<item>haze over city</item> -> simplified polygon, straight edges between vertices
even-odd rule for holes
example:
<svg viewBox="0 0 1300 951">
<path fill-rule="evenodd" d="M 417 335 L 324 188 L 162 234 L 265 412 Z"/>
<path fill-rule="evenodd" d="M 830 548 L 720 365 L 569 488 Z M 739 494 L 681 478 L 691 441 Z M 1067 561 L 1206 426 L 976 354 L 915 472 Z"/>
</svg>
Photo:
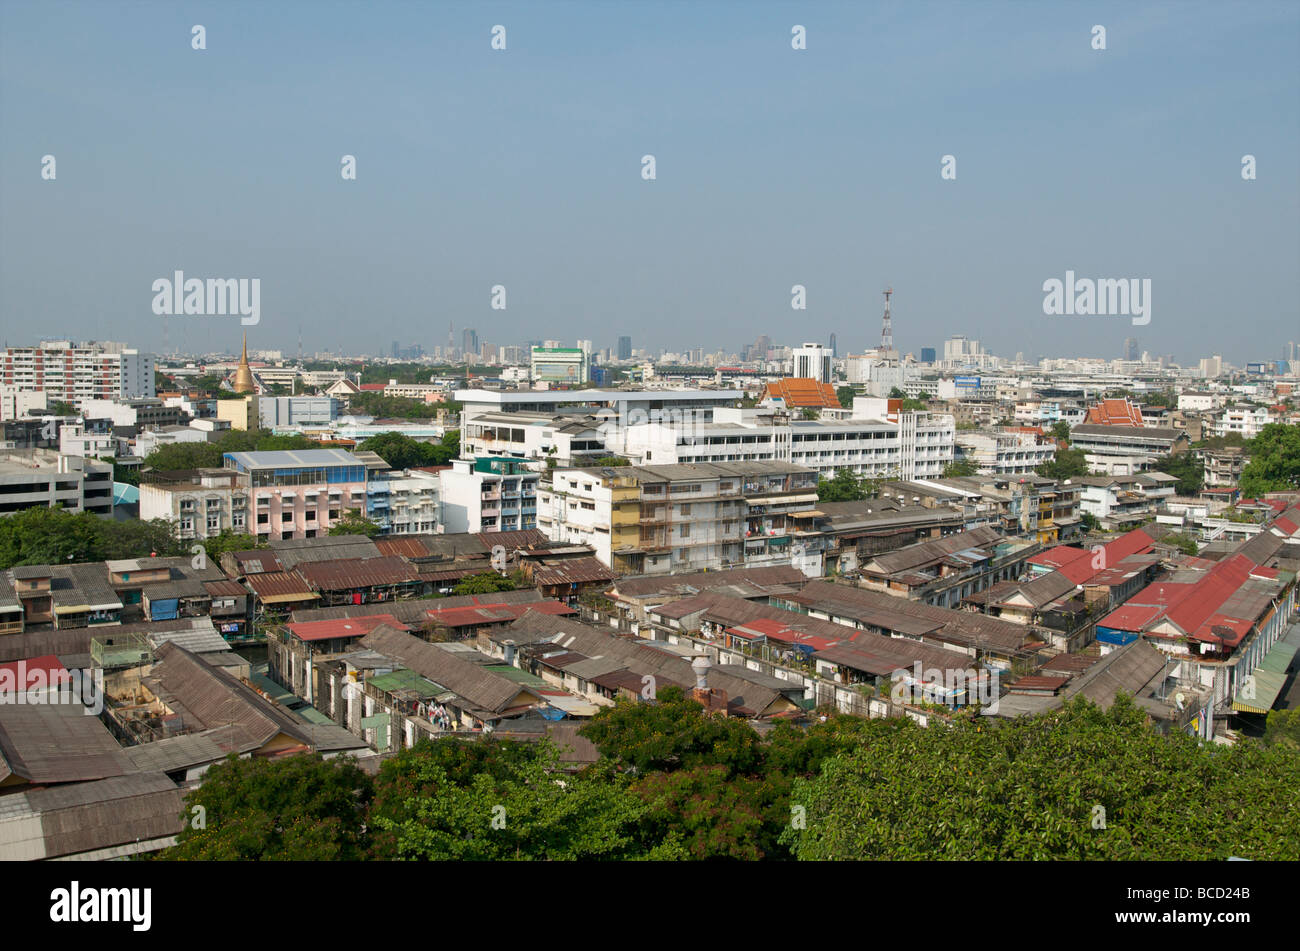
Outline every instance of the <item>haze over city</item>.
<svg viewBox="0 0 1300 951">
<path fill-rule="evenodd" d="M 789 344 L 837 335 L 842 354 L 879 344 L 881 290 L 892 285 L 895 344 L 905 353 L 966 333 L 995 354 L 1115 357 L 1135 330 L 1128 317 L 1045 316 L 1043 282 L 1066 276 L 1151 280 L 1150 323 L 1137 329 L 1143 349 L 1188 363 L 1217 352 L 1232 362 L 1274 358 L 1300 327 L 1300 180 L 1294 170 L 1300 138 L 1300 9 L 1291 3 L 1235 5 L 811 4 L 601 5 L 539 5 L 49 4 L 0 4 L 0 322 L 7 343 L 112 337 L 162 347 L 150 284 L 179 270 L 198 277 L 261 279 L 262 314 L 249 345 L 295 352 L 300 331 L 307 349 L 383 354 L 391 341 L 444 344 L 449 323 L 504 345 L 541 337 L 611 346 L 626 333 L 638 348 L 736 350 L 762 333 Z M 238 319 L 169 317 L 169 349 L 232 351 L 238 344 Z M 191 49 L 190 24 L 206 26 L 206 50 Z M 507 26 L 506 50 L 489 47 L 493 24 Z M 790 309 L 794 284 L 807 287 L 807 310 Z M 791 49 L 791 24 L 806 27 L 807 49 Z M 494 284 L 508 289 L 506 310 L 489 307 Z M 356 156 L 356 180 L 339 176 L 342 156 Z M 41 177 L 44 155 L 57 157 L 57 178 Z M 1090 30 L 1105 25 L 1106 49 L 1093 49 Z M 642 156 L 655 156 L 655 180 L 642 178 Z M 1244 155 L 1255 156 L 1256 178 L 1242 178 Z M 945 155 L 954 156 L 955 179 L 940 177 Z"/>
</svg>

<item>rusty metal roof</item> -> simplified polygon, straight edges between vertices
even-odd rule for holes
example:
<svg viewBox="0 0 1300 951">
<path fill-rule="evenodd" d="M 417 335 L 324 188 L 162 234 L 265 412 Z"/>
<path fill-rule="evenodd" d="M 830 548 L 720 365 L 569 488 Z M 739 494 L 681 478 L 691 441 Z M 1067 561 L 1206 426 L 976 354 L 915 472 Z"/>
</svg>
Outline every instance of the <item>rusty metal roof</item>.
<svg viewBox="0 0 1300 951">
<path fill-rule="evenodd" d="M 339 591 L 360 588 L 400 584 L 418 580 L 417 570 L 400 556 L 383 556 L 374 558 L 345 559 L 315 562 L 301 565 L 298 569 L 299 574 L 315 589 L 325 591 Z"/>
</svg>

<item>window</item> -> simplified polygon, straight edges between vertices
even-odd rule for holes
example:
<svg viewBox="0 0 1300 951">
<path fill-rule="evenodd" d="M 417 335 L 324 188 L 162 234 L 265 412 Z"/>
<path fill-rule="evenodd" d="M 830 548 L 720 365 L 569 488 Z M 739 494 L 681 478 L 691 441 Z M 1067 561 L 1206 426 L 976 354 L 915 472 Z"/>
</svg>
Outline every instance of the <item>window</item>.
<svg viewBox="0 0 1300 951">
<path fill-rule="evenodd" d="M 269 515 L 266 513 L 260 513 L 257 517 L 257 525 L 265 525 L 269 523 Z"/>
<path fill-rule="evenodd" d="M 680 513 L 682 516 L 686 516 L 690 515 L 691 511 L 691 503 L 682 503 L 680 506 Z"/>
<path fill-rule="evenodd" d="M 282 512 L 281 517 L 282 524 L 285 523 L 292 523 L 294 519 L 294 513 L 290 511 L 288 512 Z"/>
<path fill-rule="evenodd" d="M 679 526 L 679 533 L 680 537 L 685 538 L 690 536 L 690 525 L 684 523 Z"/>
</svg>

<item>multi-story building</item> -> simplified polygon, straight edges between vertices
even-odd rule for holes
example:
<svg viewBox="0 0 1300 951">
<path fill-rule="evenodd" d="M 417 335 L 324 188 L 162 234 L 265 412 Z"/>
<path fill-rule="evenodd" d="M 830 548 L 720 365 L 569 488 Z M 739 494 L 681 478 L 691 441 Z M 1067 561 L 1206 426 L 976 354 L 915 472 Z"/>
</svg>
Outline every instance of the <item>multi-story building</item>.
<svg viewBox="0 0 1300 951">
<path fill-rule="evenodd" d="M 34 507 L 61 507 L 72 511 L 111 515 L 113 503 L 113 469 L 111 464 L 98 462 L 82 456 L 67 455 L 44 449 L 0 450 L 0 515 Z"/>
<path fill-rule="evenodd" d="M 218 536 L 224 531 L 253 534 L 249 521 L 249 504 L 250 490 L 238 472 L 230 469 L 201 469 L 191 471 L 162 473 L 140 484 L 140 519 L 147 521 L 158 517 L 174 524 L 177 536 L 182 539 L 204 539 Z M 271 523 L 268 510 L 267 527 Z"/>
<path fill-rule="evenodd" d="M 1247 405 L 1239 406 L 1226 407 L 1212 422 L 1212 434 L 1216 436 L 1226 436 L 1234 433 L 1239 435 L 1244 439 L 1252 439 L 1259 435 L 1260 430 L 1270 422 L 1267 408 Z"/>
<path fill-rule="evenodd" d="M 385 534 L 421 534 L 441 532 L 441 481 L 439 472 L 416 469 L 387 474 L 383 478 L 370 481 L 368 489 L 369 506 L 367 515 L 379 525 Z"/>
<path fill-rule="evenodd" d="M 1152 519 L 1163 509 L 1166 501 L 1175 495 L 1177 478 L 1157 471 L 1139 474 L 1123 476 L 1090 476 L 1077 480 L 1082 487 L 1080 506 L 1083 511 L 1095 517 L 1104 531 L 1129 530 L 1136 524 Z"/>
<path fill-rule="evenodd" d="M 531 376 L 534 381 L 541 381 L 554 383 L 583 384 L 590 381 L 590 362 L 588 354 L 580 348 L 546 347 L 533 346 L 531 350 Z"/>
<path fill-rule="evenodd" d="M 78 456 L 87 456 L 95 458 L 106 457 L 114 457 L 118 455 L 118 438 L 111 432 L 100 432 L 87 429 L 84 423 L 66 423 L 59 428 L 60 452 L 65 455 Z"/>
<path fill-rule="evenodd" d="M 327 534 L 333 523 L 351 512 L 364 515 L 370 510 L 367 500 L 368 473 L 365 461 L 349 452 L 337 449 L 225 453 L 225 468 L 239 473 L 238 484 L 247 490 L 252 510 L 250 514 L 251 533 L 262 539 L 309 538 Z"/>
<path fill-rule="evenodd" d="M 136 430 L 140 430 L 179 425 L 185 422 L 186 410 L 180 405 L 172 405 L 160 398 L 138 398 L 134 399 L 92 399 L 82 401 L 79 406 L 82 416 L 87 420 L 105 420 L 111 427 L 129 427 Z"/>
<path fill-rule="evenodd" d="M 27 418 L 32 411 L 43 412 L 49 410 L 51 401 L 44 391 L 25 390 L 13 385 L 0 383 L 0 420 L 6 421 Z"/>
<path fill-rule="evenodd" d="M 832 383 L 833 351 L 816 343 L 806 343 L 793 352 L 792 374 L 793 378 L 811 379 L 819 383 Z"/>
<path fill-rule="evenodd" d="M 280 426 L 317 426 L 328 425 L 336 419 L 341 407 L 341 400 L 327 396 L 303 396 L 271 397 L 263 396 L 258 398 L 257 403 L 260 425 L 268 429 Z"/>
<path fill-rule="evenodd" d="M 1189 447 L 1188 433 L 1176 429 L 1096 424 L 1089 423 L 1074 427 L 1069 435 L 1072 448 L 1082 450 L 1089 465 L 1094 471 L 1105 470 L 1115 475 L 1127 475 L 1147 469 L 1159 456 L 1181 453 Z"/>
<path fill-rule="evenodd" d="M 46 341 L 35 347 L 5 347 L 0 382 L 23 391 L 43 391 L 52 399 L 77 403 L 90 399 L 125 399 L 154 396 L 154 356 L 135 350 L 89 343 L 75 346 L 71 341 Z"/>
<path fill-rule="evenodd" d="M 528 469 L 522 461 L 516 458 L 487 456 L 469 460 L 453 460 L 451 469 L 441 470 L 441 516 L 444 531 L 448 533 L 476 533 L 524 530 L 537 527 L 537 504 L 539 473 Z"/>
<path fill-rule="evenodd" d="M 784 412 L 752 409 L 717 409 L 711 423 L 647 423 L 616 434 L 622 440 L 609 448 L 647 465 L 766 461 L 789 462 L 816 470 L 828 479 L 843 469 L 864 477 L 926 478 L 939 476 L 954 456 L 954 424 L 951 416 L 900 412 L 898 402 L 857 398 L 852 418 L 845 420 L 793 420 Z"/>
<path fill-rule="evenodd" d="M 958 457 L 973 462 L 981 474 L 990 475 L 1023 474 L 1031 473 L 1036 467 L 1054 459 L 1056 446 L 1049 440 L 1044 440 L 1035 433 L 1008 431 L 961 431 L 954 434 Z"/>
<path fill-rule="evenodd" d="M 732 567 L 790 563 L 794 513 L 810 511 L 816 503 L 817 472 L 803 467 L 783 462 L 741 462 L 733 463 L 663 465 L 549 470 L 538 492 L 538 527 L 555 541 L 590 545 L 602 562 L 620 573 L 652 574 Z"/>
<path fill-rule="evenodd" d="M 1235 487 L 1238 483 L 1246 461 L 1242 447 L 1229 447 L 1221 450 L 1204 450 L 1202 454 L 1204 470 L 1204 485 L 1208 488 Z"/>
</svg>

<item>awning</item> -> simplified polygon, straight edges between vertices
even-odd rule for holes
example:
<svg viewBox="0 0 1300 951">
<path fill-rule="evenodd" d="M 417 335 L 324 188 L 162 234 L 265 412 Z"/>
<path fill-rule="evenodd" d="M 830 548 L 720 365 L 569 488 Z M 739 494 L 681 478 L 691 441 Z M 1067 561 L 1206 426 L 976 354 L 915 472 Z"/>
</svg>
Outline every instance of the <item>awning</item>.
<svg viewBox="0 0 1300 951">
<path fill-rule="evenodd" d="M 1283 642 L 1279 642 L 1273 646 L 1253 672 L 1234 693 L 1232 708 L 1236 711 L 1260 714 L 1267 714 L 1275 703 L 1288 677 L 1287 670 L 1297 650 L 1296 646 Z M 1251 696 L 1243 698 L 1243 692 L 1249 692 Z"/>
</svg>

